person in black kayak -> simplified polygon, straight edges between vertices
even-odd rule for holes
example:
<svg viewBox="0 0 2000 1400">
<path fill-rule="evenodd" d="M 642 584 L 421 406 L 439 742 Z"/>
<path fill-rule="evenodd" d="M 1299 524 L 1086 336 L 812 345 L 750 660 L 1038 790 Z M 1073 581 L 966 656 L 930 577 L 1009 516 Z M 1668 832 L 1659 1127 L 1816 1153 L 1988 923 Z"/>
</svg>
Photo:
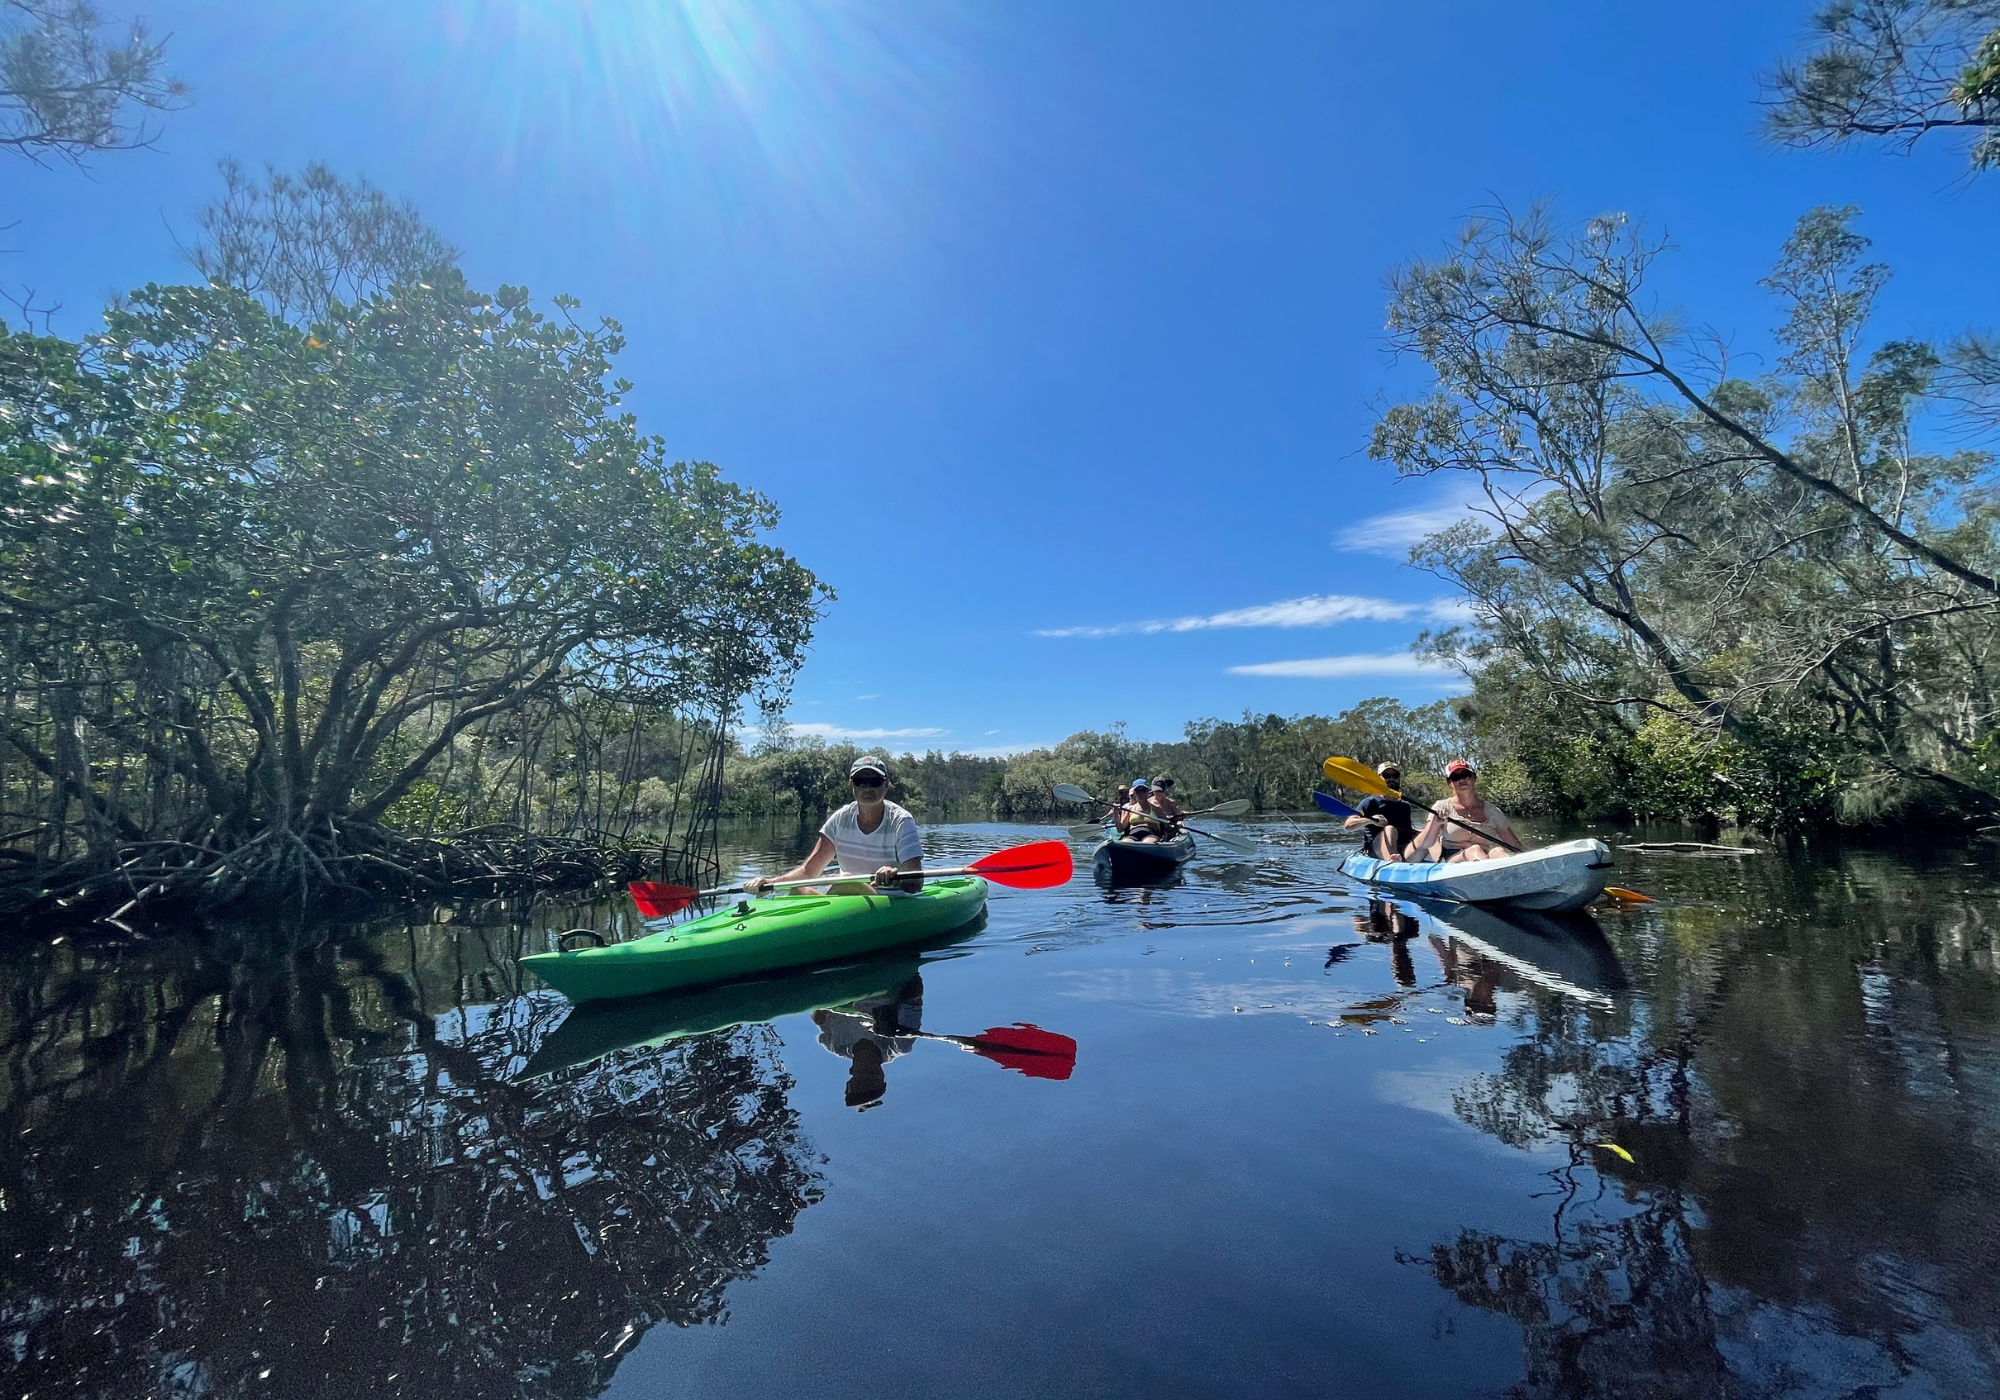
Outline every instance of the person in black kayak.
<svg viewBox="0 0 2000 1400">
<path fill-rule="evenodd" d="M 1167 821 L 1153 814 L 1151 785 L 1146 778 L 1134 779 L 1130 787 L 1130 800 L 1116 809 L 1114 818 L 1117 834 L 1122 839 L 1135 842 L 1152 843 L 1163 839 L 1170 825 Z"/>
<path fill-rule="evenodd" d="M 1403 861 L 1416 835 L 1410 803 L 1399 797 L 1369 796 L 1358 805 L 1359 815 L 1347 818 L 1343 825 L 1349 829 L 1365 829 L 1364 848 L 1369 855 L 1387 861 Z M 1378 765 L 1376 771 L 1390 789 L 1400 791 L 1402 779 L 1399 765 L 1391 761 Z"/>
</svg>

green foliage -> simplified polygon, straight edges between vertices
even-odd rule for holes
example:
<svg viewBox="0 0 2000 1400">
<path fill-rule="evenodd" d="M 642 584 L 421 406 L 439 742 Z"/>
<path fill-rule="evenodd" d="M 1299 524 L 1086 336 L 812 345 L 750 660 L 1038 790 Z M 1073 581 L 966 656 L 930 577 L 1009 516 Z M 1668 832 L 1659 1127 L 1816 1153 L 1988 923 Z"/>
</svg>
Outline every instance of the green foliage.
<svg viewBox="0 0 2000 1400">
<path fill-rule="evenodd" d="M 1771 132 L 1787 144 L 1806 146 L 1888 138 L 1907 147 L 1933 131 L 1959 131 L 1971 134 L 1970 162 L 1976 171 L 2000 165 L 2000 3 L 1987 0 L 1830 0 L 1815 15 L 1816 47 L 1799 62 L 1782 65 L 1774 75 L 1768 119 Z"/>
<path fill-rule="evenodd" d="M 1994 811 L 1996 786 L 1967 779 L 1961 758 L 2000 723 L 2000 501 L 1990 453 L 1931 450 L 1950 435 L 1916 430 L 1921 415 L 1983 409 L 1984 342 L 1963 341 L 1947 360 L 1925 342 L 1869 339 L 1869 320 L 1888 275 L 1843 207 L 1801 217 L 1765 284 L 1782 308 L 1776 372 L 1754 381 L 1712 378 L 1678 319 L 1658 310 L 1646 278 L 1662 246 L 1617 216 L 1561 231 L 1544 211 L 1473 221 L 1448 257 L 1405 267 L 1395 278 L 1391 330 L 1435 370 L 1434 393 L 1383 413 L 1371 449 L 1405 474 L 1473 476 L 1487 511 L 1421 543 L 1413 558 L 1459 587 L 1472 603 L 1477 623 L 1427 638 L 1429 651 L 1473 671 L 1490 754 L 1518 761 L 1532 805 L 1588 815 L 1680 815 L 1790 826 L 1926 807 L 1934 813 Z"/>
<path fill-rule="evenodd" d="M 454 794 L 448 794 L 434 782 L 420 781 L 413 784 L 394 802 L 385 809 L 381 819 L 382 825 L 396 831 L 426 833 L 458 830 L 462 825 L 462 799 Z"/>
<path fill-rule="evenodd" d="M 121 37 L 106 42 L 107 19 L 85 0 L 7 0 L 0 8 L 0 147 L 39 161 L 51 156 L 79 162 L 92 153 L 143 146 L 152 139 L 144 114 L 173 110 L 186 102 L 187 86 L 163 72 L 164 42 L 151 40 L 141 22 L 130 23 Z"/>
<path fill-rule="evenodd" d="M 601 771 L 607 752 L 636 763 L 648 716 L 706 715 L 713 735 L 747 696 L 780 691 L 797 664 L 824 593 L 809 571 L 758 538 L 776 523 L 775 507 L 703 464 L 672 463 L 623 410 L 611 360 L 624 343 L 617 326 L 537 313 L 517 288 L 483 296 L 447 268 L 432 281 L 342 308 L 303 331 L 232 288 L 147 287 L 108 314 L 105 332 L 80 345 L 18 332 L 0 338 L 0 613 L 9 676 L 0 733 L 17 761 L 0 771 L 12 811 L 40 808 L 37 850 L 106 861 L 132 840 L 291 852 L 291 875 L 326 868 L 347 827 L 377 823 L 446 766 L 473 778 L 502 768 L 520 783 L 515 815 L 563 829 L 592 826 L 605 786 L 619 792 L 643 774 Z"/>
<path fill-rule="evenodd" d="M 187 258 L 205 280 L 240 289 L 259 299 L 279 319 L 307 327 L 324 318 L 335 303 L 357 304 L 400 285 L 416 285 L 457 265 L 456 251 L 406 202 L 395 202 L 364 179 L 345 181 L 319 162 L 309 163 L 297 177 L 269 168 L 261 181 L 247 175 L 234 160 L 219 163 L 226 190 L 196 215 L 202 235 Z"/>
</svg>

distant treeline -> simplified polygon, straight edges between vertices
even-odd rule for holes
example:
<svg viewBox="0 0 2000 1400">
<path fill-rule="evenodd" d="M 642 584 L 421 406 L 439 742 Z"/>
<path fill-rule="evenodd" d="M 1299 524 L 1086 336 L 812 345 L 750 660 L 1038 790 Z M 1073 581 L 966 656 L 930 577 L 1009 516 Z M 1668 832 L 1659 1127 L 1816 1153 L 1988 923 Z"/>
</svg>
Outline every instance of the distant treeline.
<svg viewBox="0 0 2000 1400">
<path fill-rule="evenodd" d="M 1324 757 L 1339 752 L 1373 763 L 1392 758 L 1404 765 L 1414 789 L 1443 791 L 1434 777 L 1451 756 L 1476 754 L 1478 736 L 1446 700 L 1413 709 L 1391 699 L 1376 697 L 1333 717 L 1247 713 L 1238 721 L 1206 719 L 1189 722 L 1176 742 L 1134 740 L 1121 722 L 1104 731 L 1082 731 L 1051 747 L 1000 758 L 934 752 L 889 757 L 893 799 L 917 812 L 954 820 L 1037 818 L 1075 812 L 1053 798 L 1054 785 L 1070 782 L 1101 796 L 1136 777 L 1173 776 L 1183 806 L 1196 807 L 1227 798 L 1248 797 L 1260 811 L 1308 809 Z M 726 767 L 724 811 L 742 817 L 815 819 L 848 800 L 846 770 L 856 754 L 878 750 L 808 741 L 735 756 Z"/>
</svg>

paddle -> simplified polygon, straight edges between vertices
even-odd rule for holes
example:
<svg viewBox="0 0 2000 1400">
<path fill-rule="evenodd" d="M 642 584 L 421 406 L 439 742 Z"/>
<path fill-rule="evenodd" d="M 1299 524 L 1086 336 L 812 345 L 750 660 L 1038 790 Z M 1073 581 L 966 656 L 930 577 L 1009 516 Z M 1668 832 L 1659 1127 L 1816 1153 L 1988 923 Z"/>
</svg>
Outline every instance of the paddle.
<svg viewBox="0 0 2000 1400">
<path fill-rule="evenodd" d="M 1257 848 L 1256 843 L 1250 839 L 1230 834 L 1213 832 L 1181 823 L 1179 818 L 1168 819 L 1180 824 L 1188 830 L 1212 840 L 1240 854 L 1246 855 L 1253 854 Z M 1057 800 L 1069 802 L 1092 803 L 1118 809 L 1108 802 L 1094 797 L 1074 784 L 1057 784 L 1053 791 Z M 1236 799 L 1247 804 L 1247 799 Z"/>
<path fill-rule="evenodd" d="M 1172 819 L 1177 822 L 1189 816 L 1217 815 L 1224 817 L 1235 817 L 1248 813 L 1253 805 L 1249 799 L 1232 799 L 1205 809 L 1184 813 Z M 1067 828 L 1070 835 L 1078 839 L 1090 839 L 1102 832 L 1109 819 L 1108 814 L 1106 820 L 1074 824 Z M 1112 811 L 1120 810 L 1114 805 Z"/>
<path fill-rule="evenodd" d="M 1073 875 L 1073 861 L 1066 843 L 1051 840 L 1026 844 L 990 854 L 966 866 L 907 872 L 927 879 L 971 874 L 1011 888 L 1024 889 L 1050 888 L 1067 883 Z M 632 881 L 627 887 L 642 917 L 649 919 L 663 918 L 702 898 L 745 892 L 743 884 L 699 890 L 686 886 L 648 881 Z M 824 885 L 868 877 L 823 873 L 817 876 L 774 882 L 765 888 L 776 889 Z"/>
<path fill-rule="evenodd" d="M 1324 812 L 1331 816 L 1342 819 L 1364 815 L 1355 808 L 1325 793 L 1316 791 L 1312 794 L 1317 806 Z M 1387 825 L 1378 818 L 1372 820 L 1379 825 Z"/>
<path fill-rule="evenodd" d="M 990 1028 L 978 1035 L 969 1037 L 899 1029 L 897 1035 L 934 1039 L 954 1044 L 1030 1077 L 1066 1081 L 1074 1069 L 1078 1044 L 1070 1037 L 1046 1031 L 1029 1023 L 1016 1023 L 1011 1027 Z"/>
<path fill-rule="evenodd" d="M 1323 772 L 1331 780 L 1375 796 L 1401 799 L 1401 793 L 1389 787 L 1379 774 L 1352 759 L 1337 756 L 1328 758 L 1323 765 Z M 1521 853 L 1523 848 L 1487 832 L 1476 826 L 1440 812 L 1435 814 L 1447 821 L 1517 853 Z M 1635 903 L 1655 903 L 1654 899 L 1635 891 L 1606 886 L 1605 893 L 1621 901 Z"/>
</svg>

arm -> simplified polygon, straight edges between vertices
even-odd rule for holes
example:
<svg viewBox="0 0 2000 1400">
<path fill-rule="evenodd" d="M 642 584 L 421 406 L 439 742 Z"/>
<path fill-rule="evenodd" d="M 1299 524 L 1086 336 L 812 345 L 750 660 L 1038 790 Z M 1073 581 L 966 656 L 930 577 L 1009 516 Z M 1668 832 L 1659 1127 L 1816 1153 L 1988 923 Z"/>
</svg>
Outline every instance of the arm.
<svg viewBox="0 0 2000 1400">
<path fill-rule="evenodd" d="M 1406 857 L 1414 860 L 1423 856 L 1435 842 L 1440 842 L 1445 828 L 1445 821 L 1433 810 L 1428 815 L 1428 819 L 1422 829 L 1407 849 Z"/>
<path fill-rule="evenodd" d="M 833 859 L 836 851 L 832 842 L 825 834 L 821 833 L 805 859 L 790 870 L 776 877 L 760 877 L 744 882 L 745 892 L 753 896 L 761 895 L 769 884 L 786 880 L 808 878 L 819 875 Z"/>
<path fill-rule="evenodd" d="M 872 874 L 871 881 L 877 889 L 897 888 L 909 893 L 917 893 L 923 886 L 920 837 L 913 819 L 898 815 L 897 852 L 901 859 L 897 865 L 883 864 Z"/>
</svg>

